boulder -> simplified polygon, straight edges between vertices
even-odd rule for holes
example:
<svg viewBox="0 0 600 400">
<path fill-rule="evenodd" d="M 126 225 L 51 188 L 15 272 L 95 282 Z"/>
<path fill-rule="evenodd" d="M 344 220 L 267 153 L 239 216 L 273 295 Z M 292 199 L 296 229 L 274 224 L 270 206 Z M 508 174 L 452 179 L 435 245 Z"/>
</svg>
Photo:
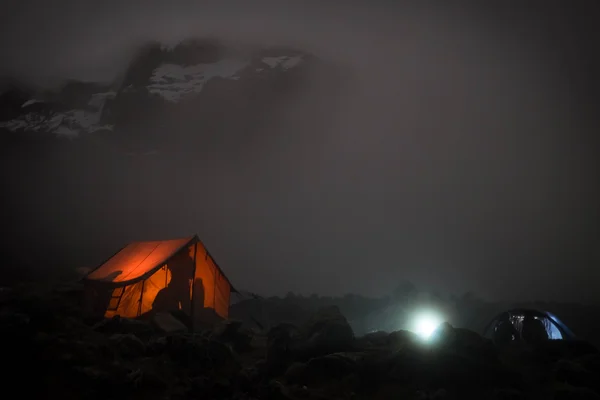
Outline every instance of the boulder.
<svg viewBox="0 0 600 400">
<path fill-rule="evenodd" d="M 560 360 L 554 365 L 553 372 L 554 381 L 567 384 L 578 387 L 584 387 L 600 391 L 600 373 L 590 371 L 583 365 L 575 361 L 567 360 Z"/>
<path fill-rule="evenodd" d="M 126 318 L 122 318 L 118 315 L 117 315 L 109 319 L 105 319 L 99 322 L 92 327 L 94 331 L 106 334 L 133 334 L 139 337 L 147 337 L 156 333 L 156 329 L 148 321 Z"/>
<path fill-rule="evenodd" d="M 294 325 L 286 323 L 282 323 L 273 327 L 267 334 L 267 343 L 265 365 L 264 364 L 265 371 L 268 375 L 277 374 L 281 374 L 297 357 L 297 352 L 296 347 L 301 338 L 299 329 Z"/>
<path fill-rule="evenodd" d="M 357 338 L 355 343 L 357 347 L 362 348 L 371 348 L 375 347 L 380 348 L 384 348 L 388 347 L 389 341 L 389 334 L 384 331 L 373 331 L 375 332 L 370 332 L 362 336 Z"/>
<path fill-rule="evenodd" d="M 307 374 L 307 364 L 302 362 L 293 362 L 287 369 L 284 375 L 285 380 L 289 383 L 294 384 L 305 384 L 308 380 L 306 376 Z"/>
<path fill-rule="evenodd" d="M 229 344 L 236 352 L 241 353 L 246 352 L 252 349 L 252 345 L 253 335 L 251 331 L 246 329 L 243 329 L 241 321 L 237 321 L 227 320 L 228 321 L 223 321 L 217 324 L 211 335 L 212 338 Z"/>
<path fill-rule="evenodd" d="M 125 357 L 139 357 L 143 356 L 146 350 L 146 346 L 138 337 L 133 334 L 129 333 L 130 334 L 114 334 L 109 337 L 108 341 L 111 346 L 116 349 L 119 354 Z"/>
<path fill-rule="evenodd" d="M 326 382 L 333 382 L 340 381 L 358 372 L 359 364 L 363 358 L 363 353 L 336 353 L 310 359 L 307 363 L 294 362 L 286 371 L 284 377 L 288 383 L 312 386 L 316 384 L 322 384 Z"/>
<path fill-rule="evenodd" d="M 419 400 L 444 400 L 450 398 L 446 389 L 442 388 L 441 389 L 433 390 L 420 390 L 416 392 L 416 395 Z"/>
<path fill-rule="evenodd" d="M 31 322 L 31 318 L 26 314 L 20 312 L 16 312 L 9 309 L 4 309 L 0 311 L 0 329 L 4 332 L 8 334 L 13 334 L 17 332 L 22 332 L 28 330 Z"/>
<path fill-rule="evenodd" d="M 596 347 L 587 342 L 579 340 L 548 340 L 540 343 L 532 348 L 531 349 L 531 356 L 541 362 L 551 363 L 563 359 L 572 359 L 589 356 L 598 356 L 600 353 Z"/>
<path fill-rule="evenodd" d="M 462 353 L 451 346 L 461 347 L 452 341 L 446 344 L 425 342 L 406 332 L 399 331 L 396 335 L 399 344 L 393 349 L 374 351 L 364 357 L 359 369 L 362 381 L 371 386 L 375 387 L 384 384 L 393 383 L 416 388 L 439 388 L 458 389 L 466 387 L 474 388 L 479 387 L 506 387 L 511 388 L 520 384 L 519 378 L 497 362 L 487 363 L 482 360 L 486 358 L 473 355 L 474 351 Z"/>
<path fill-rule="evenodd" d="M 167 337 L 163 354 L 178 366 L 187 370 L 190 375 L 197 376 L 205 374 L 219 377 L 236 375 L 241 369 L 241 365 L 229 345 L 221 342 L 208 339 L 198 335 L 189 335 L 175 334 Z"/>
<path fill-rule="evenodd" d="M 521 400 L 526 398 L 525 394 L 519 390 L 511 389 L 494 389 L 490 395 L 490 400 Z"/>
<path fill-rule="evenodd" d="M 334 353 L 347 351 L 355 349 L 355 339 L 352 329 L 337 307 L 329 307 L 318 310 L 301 328 L 288 323 L 282 323 L 272 328 L 267 335 L 267 367 L 269 371 L 281 374 L 294 361 L 307 361 L 312 358 Z"/>
<path fill-rule="evenodd" d="M 420 339 L 418 335 L 412 332 L 403 330 L 391 332 L 387 337 L 387 345 L 389 349 L 393 351 L 397 351 L 401 350 L 407 346 L 414 346 L 420 344 Z"/>
<path fill-rule="evenodd" d="M 193 323 L 194 330 L 211 330 L 215 328 L 219 323 L 223 321 L 223 318 L 217 314 L 213 308 L 199 308 L 194 310 L 194 315 L 192 323 Z"/>
<path fill-rule="evenodd" d="M 587 370 L 595 373 L 600 375 L 600 353 L 593 354 L 589 354 L 581 357 L 576 358 L 575 361 L 582 366 Z"/>
<path fill-rule="evenodd" d="M 319 309 L 316 313 L 312 315 L 308 321 L 301 329 L 301 339 L 297 347 L 298 352 L 301 357 L 305 359 L 338 352 L 344 352 L 353 349 L 355 344 L 355 337 L 352 328 L 337 306 L 331 306 Z"/>
<path fill-rule="evenodd" d="M 428 342 L 432 348 L 441 349 L 445 351 L 449 351 L 474 360 L 486 363 L 499 363 L 497 351 L 492 341 L 470 330 L 461 328 L 456 328 L 447 322 L 445 322 L 436 329 L 430 337 Z"/>
<path fill-rule="evenodd" d="M 568 386 L 558 388 L 554 391 L 554 395 L 553 400 L 600 400 L 600 395 L 599 393 L 588 388 L 574 387 Z"/>
</svg>

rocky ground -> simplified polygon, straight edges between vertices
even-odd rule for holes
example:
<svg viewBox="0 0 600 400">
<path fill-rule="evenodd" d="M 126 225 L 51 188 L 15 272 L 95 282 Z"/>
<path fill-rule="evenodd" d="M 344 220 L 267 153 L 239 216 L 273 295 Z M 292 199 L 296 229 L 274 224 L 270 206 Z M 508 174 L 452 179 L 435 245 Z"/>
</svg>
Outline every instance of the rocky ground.
<svg viewBox="0 0 600 400">
<path fill-rule="evenodd" d="M 116 319 L 104 321 L 86 321 L 80 310 L 81 289 L 76 286 L 30 287 L 3 289 L 0 293 L 0 333 L 5 349 L 3 353 L 5 389 L 13 388 L 20 396 L 33 395 L 64 399 L 76 398 L 101 399 L 346 399 L 600 399 L 600 353 L 588 343 L 553 341 L 537 348 L 515 346 L 499 349 L 478 334 L 446 324 L 439 328 L 430 341 L 425 342 L 406 331 L 372 333 L 356 338 L 343 315 L 334 307 L 321 309 L 302 325 L 281 324 L 266 332 L 249 331 L 234 321 L 224 322 L 213 329 L 190 333 L 173 315 L 162 315 L 150 321 Z"/>
</svg>

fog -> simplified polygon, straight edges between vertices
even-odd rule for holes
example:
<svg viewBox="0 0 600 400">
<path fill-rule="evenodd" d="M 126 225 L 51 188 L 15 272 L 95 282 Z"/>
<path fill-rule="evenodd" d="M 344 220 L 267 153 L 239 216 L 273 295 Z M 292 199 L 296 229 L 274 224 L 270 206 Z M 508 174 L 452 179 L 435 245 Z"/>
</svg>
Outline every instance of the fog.
<svg viewBox="0 0 600 400">
<path fill-rule="evenodd" d="M 136 46 L 149 39 L 171 44 L 189 36 L 212 36 L 237 44 L 293 45 L 352 71 L 352 79 L 318 125 L 325 128 L 315 131 L 300 123 L 304 110 L 326 94 L 315 85 L 307 96 L 280 107 L 259 133 L 259 144 L 241 150 L 223 146 L 186 170 L 174 154 L 140 164 L 162 174 L 136 180 L 135 195 L 138 200 L 148 194 L 148 203 L 123 205 L 128 193 L 108 195 L 116 169 L 109 158 L 98 155 L 95 176 L 77 176 L 60 151 L 43 159 L 53 172 L 43 179 L 44 197 L 34 198 L 38 189 L 16 184 L 15 174 L 34 174 L 13 154 L 11 171 L 3 170 L 3 179 L 12 183 L 9 199 L 12 228 L 21 231 L 19 239 L 44 237 L 59 252 L 73 252 L 77 264 L 100 262 L 129 239 L 180 237 L 197 231 L 236 286 L 264 294 L 297 292 L 382 294 L 402 281 L 458 293 L 471 290 L 491 299 L 599 301 L 595 283 L 600 277 L 599 195 L 597 92 L 597 40 L 592 34 L 595 15 L 582 0 L 579 10 L 548 1 L 526 7 L 515 1 L 482 5 L 444 2 L 240 1 L 53 1 L 51 9 L 46 2 L 10 1 L 0 17 L 0 45 L 3 57 L 0 73 L 40 85 L 53 85 L 60 77 L 109 82 L 124 71 Z M 205 183 L 188 198 L 165 187 L 176 180 L 180 189 L 192 180 Z M 80 183 L 95 182 L 82 190 Z M 60 182 L 61 194 L 52 190 Z"/>
</svg>

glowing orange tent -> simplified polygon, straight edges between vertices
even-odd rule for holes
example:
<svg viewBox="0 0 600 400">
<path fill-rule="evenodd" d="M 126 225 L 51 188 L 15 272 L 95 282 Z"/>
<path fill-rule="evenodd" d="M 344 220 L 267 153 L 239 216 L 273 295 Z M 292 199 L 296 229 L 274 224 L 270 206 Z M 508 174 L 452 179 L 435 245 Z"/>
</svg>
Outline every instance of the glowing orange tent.
<svg viewBox="0 0 600 400">
<path fill-rule="evenodd" d="M 237 292 L 197 236 L 187 238 L 161 241 L 134 242 L 127 245 L 98 267 L 91 271 L 83 280 L 86 287 L 86 305 L 90 312 L 103 313 L 105 317 L 119 316 L 133 318 L 154 312 L 182 310 L 194 320 L 208 310 L 212 311 L 222 318 L 228 317 L 231 292 Z"/>
</svg>

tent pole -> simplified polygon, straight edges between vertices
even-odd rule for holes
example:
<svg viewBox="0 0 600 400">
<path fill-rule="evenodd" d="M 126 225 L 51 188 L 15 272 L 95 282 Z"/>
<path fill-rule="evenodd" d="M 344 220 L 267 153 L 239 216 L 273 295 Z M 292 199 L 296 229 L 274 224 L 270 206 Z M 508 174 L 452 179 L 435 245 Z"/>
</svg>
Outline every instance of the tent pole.
<svg viewBox="0 0 600 400">
<path fill-rule="evenodd" d="M 143 296 L 145 284 L 145 280 L 143 280 L 142 283 L 141 291 L 140 296 L 138 308 L 138 317 L 141 316 L 142 312 L 142 308 Z"/>
<path fill-rule="evenodd" d="M 214 269 L 214 273 L 213 292 L 213 306 L 216 313 L 216 300 L 217 282 L 217 274 L 218 272 L 216 266 Z M 212 260 L 212 257 L 211 258 Z M 214 265 L 214 262 L 213 263 Z"/>
<path fill-rule="evenodd" d="M 191 326 L 192 334 L 194 331 L 194 324 L 195 326 L 194 319 L 194 298 L 195 286 L 196 264 L 197 254 L 198 242 L 196 242 L 194 246 L 193 267 L 193 273 L 191 286 L 190 305 Z"/>
</svg>

